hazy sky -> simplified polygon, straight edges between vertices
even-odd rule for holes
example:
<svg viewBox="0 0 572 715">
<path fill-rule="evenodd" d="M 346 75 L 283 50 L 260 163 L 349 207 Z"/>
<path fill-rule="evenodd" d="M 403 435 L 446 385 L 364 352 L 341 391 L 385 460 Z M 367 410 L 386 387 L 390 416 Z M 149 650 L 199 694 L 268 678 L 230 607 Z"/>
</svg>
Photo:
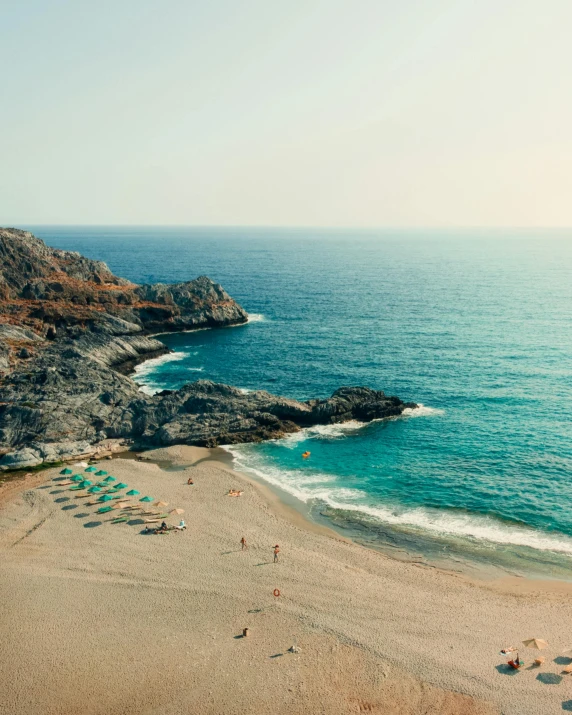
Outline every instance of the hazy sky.
<svg viewBox="0 0 572 715">
<path fill-rule="evenodd" d="M 307 225 L 382 226 L 457 225 L 572 226 L 572 0 L 201 0 L 5 0 L 0 3 L 0 224 L 67 223 Z"/>
</svg>

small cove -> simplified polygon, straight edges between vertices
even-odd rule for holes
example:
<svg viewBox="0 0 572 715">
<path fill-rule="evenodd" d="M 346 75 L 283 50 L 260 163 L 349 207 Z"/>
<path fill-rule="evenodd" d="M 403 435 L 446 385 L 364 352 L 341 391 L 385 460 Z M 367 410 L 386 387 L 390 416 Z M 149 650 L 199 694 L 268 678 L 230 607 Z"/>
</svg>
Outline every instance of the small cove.
<svg viewBox="0 0 572 715">
<path fill-rule="evenodd" d="M 144 365 L 136 378 L 148 390 L 174 388 L 203 377 L 249 390 L 262 389 L 300 399 L 328 395 L 339 386 L 364 384 L 425 405 L 419 415 L 365 426 L 310 431 L 280 442 L 232 448 L 239 468 L 257 474 L 303 503 L 309 511 L 369 544 L 439 562 L 489 564 L 506 572 L 569 578 L 572 550 L 572 463 L 570 457 L 572 390 L 572 290 L 569 280 L 572 263 L 572 241 L 563 232 L 473 231 L 456 232 L 239 229 L 40 229 L 35 231 L 49 243 L 107 261 L 114 271 L 137 282 L 185 280 L 205 273 L 221 283 L 256 319 L 239 328 L 160 336 L 174 354 Z M 306 449 L 312 452 L 309 460 L 300 459 Z"/>
</svg>

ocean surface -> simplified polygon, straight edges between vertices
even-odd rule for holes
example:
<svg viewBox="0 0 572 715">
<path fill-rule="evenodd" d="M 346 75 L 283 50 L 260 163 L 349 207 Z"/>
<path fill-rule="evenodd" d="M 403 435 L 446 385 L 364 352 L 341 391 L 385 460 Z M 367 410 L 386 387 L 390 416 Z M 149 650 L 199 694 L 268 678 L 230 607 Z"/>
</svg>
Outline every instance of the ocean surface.
<svg viewBox="0 0 572 715">
<path fill-rule="evenodd" d="M 404 558 L 416 558 L 453 567 L 493 567 L 503 572 L 565 578 L 572 576 L 572 231 L 432 231 L 191 228 L 29 227 L 49 244 L 106 261 L 114 272 L 137 282 L 184 281 L 205 273 L 218 282 L 251 313 L 251 321 L 242 327 L 160 336 L 174 353 L 138 367 L 136 379 L 148 391 L 176 387 L 203 377 L 249 390 L 263 389 L 299 399 L 328 396 L 341 385 L 366 385 L 423 405 L 400 419 L 309 429 L 281 441 L 231 448 L 238 465 L 289 495 L 314 518 L 333 525 L 360 540 Z"/>
</svg>

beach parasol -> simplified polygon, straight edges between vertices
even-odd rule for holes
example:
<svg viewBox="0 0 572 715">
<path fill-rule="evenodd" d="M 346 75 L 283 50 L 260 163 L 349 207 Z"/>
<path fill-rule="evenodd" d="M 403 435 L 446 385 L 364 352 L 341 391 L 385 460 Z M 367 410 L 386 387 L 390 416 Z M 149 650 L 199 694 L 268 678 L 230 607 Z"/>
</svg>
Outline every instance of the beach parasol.
<svg viewBox="0 0 572 715">
<path fill-rule="evenodd" d="M 121 490 L 127 488 L 128 485 L 124 483 L 120 483 L 116 485 L 115 484 L 113 488 L 116 490 Z"/>
<path fill-rule="evenodd" d="M 83 478 L 79 475 L 76 474 L 71 477 L 71 481 L 78 483 L 83 482 Z"/>
<path fill-rule="evenodd" d="M 142 502 L 152 502 L 153 500 L 153 498 L 149 496 L 146 496 L 142 498 L 139 500 Z"/>
<path fill-rule="evenodd" d="M 62 475 L 70 475 L 72 474 L 72 470 L 68 468 L 64 468 L 60 473 Z"/>
<path fill-rule="evenodd" d="M 95 467 L 89 466 L 91 467 L 86 468 L 85 471 L 85 472 L 92 473 L 97 471 Z"/>
<path fill-rule="evenodd" d="M 542 639 L 533 638 L 523 641 L 523 645 L 527 647 L 532 649 L 536 649 L 540 650 L 548 647 L 548 643 Z"/>
<path fill-rule="evenodd" d="M 78 485 L 81 486 L 83 488 L 87 488 L 87 487 L 92 485 L 94 483 L 89 480 L 84 480 Z"/>
<path fill-rule="evenodd" d="M 136 490 L 133 489 L 127 492 L 127 496 L 135 496 L 140 494 L 140 492 Z"/>
<path fill-rule="evenodd" d="M 168 503 L 163 501 L 158 501 L 155 505 L 155 506 L 160 507 L 164 507 L 168 506 Z"/>
<path fill-rule="evenodd" d="M 101 491 L 101 487 L 95 486 L 91 486 L 88 490 L 88 492 L 92 493 L 96 493 Z"/>
<path fill-rule="evenodd" d="M 108 476 L 103 480 L 105 483 L 109 483 L 115 481 L 115 478 L 112 476 Z"/>
<path fill-rule="evenodd" d="M 104 502 L 109 501 L 113 499 L 114 498 L 107 494 L 103 494 L 99 499 L 99 501 Z"/>
<path fill-rule="evenodd" d="M 95 476 L 104 476 L 108 474 L 108 472 L 103 470 L 98 470 L 100 471 L 97 471 Z"/>
<path fill-rule="evenodd" d="M 184 510 L 180 508 L 176 508 L 172 510 L 171 509 L 170 514 L 180 515 L 184 513 Z"/>
<path fill-rule="evenodd" d="M 97 512 L 101 514 L 106 513 L 112 510 L 112 507 L 108 506 L 105 506 L 98 509 Z"/>
</svg>

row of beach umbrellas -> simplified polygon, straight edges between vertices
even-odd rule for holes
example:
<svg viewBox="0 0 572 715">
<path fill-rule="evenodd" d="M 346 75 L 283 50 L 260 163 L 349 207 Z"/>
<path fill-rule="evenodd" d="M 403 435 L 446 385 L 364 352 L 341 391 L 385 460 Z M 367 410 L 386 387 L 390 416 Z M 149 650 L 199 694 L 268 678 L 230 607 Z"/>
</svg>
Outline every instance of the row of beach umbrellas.
<svg viewBox="0 0 572 715">
<path fill-rule="evenodd" d="M 72 489 L 80 490 L 85 489 L 92 494 L 97 494 L 105 488 L 111 488 L 111 493 L 106 493 L 100 496 L 98 501 L 105 502 L 115 499 L 112 495 L 127 488 L 129 486 L 122 482 L 115 485 L 111 485 L 116 479 L 103 470 L 97 470 L 96 467 L 90 466 L 85 469 L 86 473 L 94 474 L 94 476 L 105 477 L 99 484 L 93 484 L 93 482 L 79 474 L 73 475 L 73 471 L 68 468 L 63 469 L 60 474 L 70 477 L 70 481 L 74 481 L 75 485 Z M 129 491 L 125 493 L 127 497 L 137 496 L 141 493 L 133 488 Z M 147 495 L 142 497 L 139 502 L 150 503 L 154 501 L 153 497 Z M 177 508 L 170 511 L 171 514 L 180 515 L 184 513 L 183 509 Z M 158 507 L 164 507 L 168 506 L 168 502 L 160 501 L 155 505 Z"/>
</svg>

